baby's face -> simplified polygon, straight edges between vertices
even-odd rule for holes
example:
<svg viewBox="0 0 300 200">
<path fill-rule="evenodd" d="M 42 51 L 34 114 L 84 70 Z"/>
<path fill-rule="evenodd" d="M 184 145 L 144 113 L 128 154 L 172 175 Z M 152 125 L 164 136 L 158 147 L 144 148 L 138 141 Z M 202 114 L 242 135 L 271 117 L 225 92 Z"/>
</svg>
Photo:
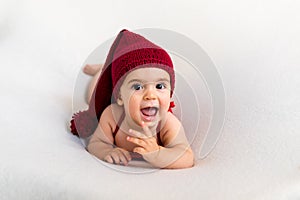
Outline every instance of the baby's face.
<svg viewBox="0 0 300 200">
<path fill-rule="evenodd" d="M 170 77 L 168 73 L 164 70 L 157 68 L 141 68 L 133 71 L 128 74 L 125 79 L 120 89 L 120 96 L 123 102 L 126 115 L 127 121 L 140 125 L 143 120 L 148 126 L 155 126 L 160 120 L 164 119 L 168 111 L 170 103 Z"/>
</svg>

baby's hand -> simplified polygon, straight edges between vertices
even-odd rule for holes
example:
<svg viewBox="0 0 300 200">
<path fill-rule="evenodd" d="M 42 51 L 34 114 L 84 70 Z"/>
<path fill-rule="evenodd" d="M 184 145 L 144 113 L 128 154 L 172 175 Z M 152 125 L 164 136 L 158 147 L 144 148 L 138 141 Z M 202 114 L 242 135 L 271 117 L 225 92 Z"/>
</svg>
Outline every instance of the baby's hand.
<svg viewBox="0 0 300 200">
<path fill-rule="evenodd" d="M 128 136 L 127 139 L 127 141 L 131 142 L 138 145 L 140 147 L 135 147 L 132 151 L 140 154 L 145 158 L 145 155 L 151 153 L 156 153 L 159 151 L 160 147 L 157 143 L 157 141 L 155 137 L 153 137 L 153 135 L 151 131 L 148 126 L 146 126 L 144 122 L 142 122 L 142 126 L 144 133 L 141 133 L 137 131 L 130 129 L 129 132 L 136 137 L 132 137 Z"/>
<path fill-rule="evenodd" d="M 104 158 L 104 162 L 105 161 L 112 164 L 119 164 L 128 165 L 128 163 L 131 159 L 131 156 L 129 152 L 121 148 L 116 148 L 118 147 L 114 148 L 110 151 L 108 153 Z"/>
</svg>

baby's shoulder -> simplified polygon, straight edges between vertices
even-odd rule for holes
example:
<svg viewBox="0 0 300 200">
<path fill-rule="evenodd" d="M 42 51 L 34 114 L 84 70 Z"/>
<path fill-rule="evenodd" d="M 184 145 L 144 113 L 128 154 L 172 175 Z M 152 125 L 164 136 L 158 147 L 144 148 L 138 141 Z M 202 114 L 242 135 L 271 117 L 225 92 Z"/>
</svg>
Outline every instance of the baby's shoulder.
<svg viewBox="0 0 300 200">
<path fill-rule="evenodd" d="M 172 129 L 172 128 L 176 128 L 176 129 L 181 126 L 182 126 L 181 122 L 173 113 L 169 112 L 168 111 L 166 120 L 165 124 L 165 128 Z"/>
<path fill-rule="evenodd" d="M 176 132 L 181 128 L 182 128 L 182 123 L 180 121 L 173 113 L 169 112 L 168 111 L 167 116 L 165 122 L 161 130 L 163 135 L 171 133 Z"/>
<path fill-rule="evenodd" d="M 116 104 L 112 104 L 107 107 L 106 107 L 101 116 L 100 120 L 103 120 L 110 123 L 111 124 L 115 124 L 115 119 L 119 119 L 122 113 L 123 112 L 122 107 L 121 107 Z"/>
<path fill-rule="evenodd" d="M 184 130 L 182 124 L 178 118 L 173 114 L 169 112 L 167 115 L 166 121 L 165 121 L 164 125 L 161 130 L 161 138 L 165 146 L 169 145 L 174 139 L 178 134 L 184 134 Z"/>
</svg>

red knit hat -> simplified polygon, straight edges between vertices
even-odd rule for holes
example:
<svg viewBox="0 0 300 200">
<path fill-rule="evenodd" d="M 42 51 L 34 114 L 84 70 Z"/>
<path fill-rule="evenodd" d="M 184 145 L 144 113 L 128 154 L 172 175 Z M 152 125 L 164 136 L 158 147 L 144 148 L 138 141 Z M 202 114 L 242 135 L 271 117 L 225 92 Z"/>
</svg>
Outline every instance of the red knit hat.
<svg viewBox="0 0 300 200">
<path fill-rule="evenodd" d="M 99 78 L 90 101 L 88 110 L 75 113 L 72 118 L 70 127 L 73 134 L 84 138 L 92 135 L 97 127 L 100 116 L 106 107 L 113 103 L 115 103 L 118 96 L 119 89 L 128 72 L 140 68 L 147 67 L 151 67 L 163 69 L 170 75 L 171 89 L 171 97 L 173 92 L 175 84 L 175 75 L 171 58 L 165 50 L 139 35 L 124 29 L 117 36 L 111 47 Z M 169 107 L 175 107 L 172 103 Z"/>
</svg>

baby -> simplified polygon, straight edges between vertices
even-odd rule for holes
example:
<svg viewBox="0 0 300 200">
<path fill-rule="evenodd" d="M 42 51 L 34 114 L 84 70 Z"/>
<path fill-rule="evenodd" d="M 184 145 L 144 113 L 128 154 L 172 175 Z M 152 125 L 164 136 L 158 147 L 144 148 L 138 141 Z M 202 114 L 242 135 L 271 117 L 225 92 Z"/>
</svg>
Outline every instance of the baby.
<svg viewBox="0 0 300 200">
<path fill-rule="evenodd" d="M 104 66 L 98 65 L 86 65 L 83 72 L 94 76 L 89 88 L 88 95 L 88 100 L 89 106 L 88 110 L 81 112 L 75 114 L 71 122 L 71 129 L 72 133 L 81 137 L 88 137 L 91 135 L 87 148 L 88 151 L 100 159 L 110 163 L 127 165 L 133 159 L 142 159 L 148 162 L 154 167 L 161 168 L 175 169 L 192 167 L 194 163 L 194 156 L 187 140 L 185 134 L 182 124 L 172 113 L 171 108 L 175 105 L 171 101 L 175 83 L 175 74 L 172 62 L 170 57 L 165 50 L 139 35 L 123 29 L 116 38 L 110 49 Z"/>
</svg>

